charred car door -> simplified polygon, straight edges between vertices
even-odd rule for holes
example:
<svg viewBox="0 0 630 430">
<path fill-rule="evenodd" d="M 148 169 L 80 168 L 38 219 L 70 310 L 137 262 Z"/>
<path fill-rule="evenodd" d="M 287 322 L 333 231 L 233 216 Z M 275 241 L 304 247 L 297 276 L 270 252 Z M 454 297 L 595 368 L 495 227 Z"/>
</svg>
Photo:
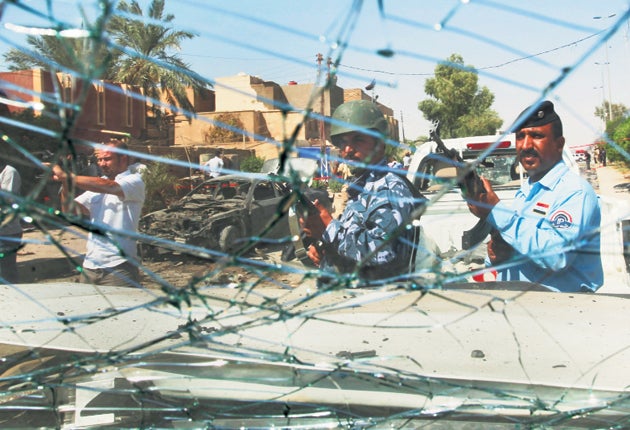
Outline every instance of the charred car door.
<svg viewBox="0 0 630 430">
<path fill-rule="evenodd" d="M 254 235 L 264 234 L 265 237 L 270 237 L 277 238 L 289 235 L 288 222 L 285 215 L 277 213 L 281 200 L 289 192 L 282 188 L 280 184 L 270 180 L 263 180 L 254 185 L 252 192 L 249 209 L 250 214 L 249 218 L 251 225 L 251 230 Z M 271 221 L 275 219 L 278 216 L 282 216 L 267 233 L 265 230 Z"/>
</svg>

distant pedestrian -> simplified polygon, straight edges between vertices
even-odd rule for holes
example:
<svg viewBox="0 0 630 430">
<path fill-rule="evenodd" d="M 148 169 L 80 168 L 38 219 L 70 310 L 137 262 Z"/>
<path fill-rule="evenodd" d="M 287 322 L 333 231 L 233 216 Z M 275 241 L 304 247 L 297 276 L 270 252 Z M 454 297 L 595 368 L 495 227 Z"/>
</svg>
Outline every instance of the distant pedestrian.
<svg viewBox="0 0 630 430">
<path fill-rule="evenodd" d="M 213 178 L 220 176 L 222 172 L 224 166 L 224 162 L 221 156 L 222 155 L 220 151 L 216 151 L 214 157 L 206 162 L 203 166 L 207 169 L 206 174 Z"/>
<path fill-rule="evenodd" d="M 585 156 L 586 170 L 590 170 L 591 156 L 589 152 L 587 151 L 586 150 L 584 154 Z"/>
<path fill-rule="evenodd" d="M 0 272 L 0 276 L 6 283 L 16 283 L 19 281 L 17 268 L 17 252 L 21 244 L 21 240 L 23 234 L 19 216 L 10 212 L 15 196 L 19 196 L 21 189 L 21 177 L 17 170 L 13 167 L 7 164 L 4 160 L 0 159 L 0 205 L 3 209 L 2 214 L 4 219 L 0 228 Z"/>
<path fill-rule="evenodd" d="M 607 156 L 605 148 L 602 147 L 600 150 L 600 162 L 603 167 L 606 167 L 607 160 L 606 159 Z"/>
<path fill-rule="evenodd" d="M 411 153 L 410 151 L 406 151 L 404 156 L 403 159 L 403 169 L 408 170 L 411 162 Z"/>
<path fill-rule="evenodd" d="M 593 161 L 596 164 L 594 165 L 599 165 L 600 158 L 599 149 L 597 146 L 594 150 Z"/>
<path fill-rule="evenodd" d="M 392 169 L 400 169 L 404 166 L 393 156 L 391 158 L 390 156 L 390 161 L 388 164 L 388 166 Z"/>
</svg>

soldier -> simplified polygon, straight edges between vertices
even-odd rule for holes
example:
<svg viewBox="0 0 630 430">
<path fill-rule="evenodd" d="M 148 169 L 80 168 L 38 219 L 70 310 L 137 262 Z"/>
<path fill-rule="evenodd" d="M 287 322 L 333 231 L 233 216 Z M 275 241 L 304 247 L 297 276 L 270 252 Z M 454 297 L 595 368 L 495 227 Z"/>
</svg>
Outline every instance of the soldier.
<svg viewBox="0 0 630 430">
<path fill-rule="evenodd" d="M 358 277 L 363 284 L 393 279 L 409 273 L 414 267 L 418 229 L 403 227 L 409 224 L 415 207 L 425 201 L 405 177 L 387 170 L 385 150 L 388 133 L 388 121 L 372 101 L 361 100 L 344 103 L 335 110 L 331 130 L 331 140 L 348 164 L 355 167 L 354 180 L 349 184 L 347 205 L 338 219 L 333 219 L 329 211 L 316 200 L 314 204 L 319 213 L 303 221 L 303 227 L 307 235 L 314 238 L 315 244 L 308 248 L 308 257 L 324 271 L 319 285 L 334 281 L 333 273 L 342 273 Z"/>
</svg>

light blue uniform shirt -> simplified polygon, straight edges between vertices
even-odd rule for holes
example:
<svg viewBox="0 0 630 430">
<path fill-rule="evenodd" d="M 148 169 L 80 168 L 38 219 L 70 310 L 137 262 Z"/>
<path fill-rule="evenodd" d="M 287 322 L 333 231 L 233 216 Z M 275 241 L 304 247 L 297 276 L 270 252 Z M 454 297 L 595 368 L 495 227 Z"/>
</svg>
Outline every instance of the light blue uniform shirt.
<svg viewBox="0 0 630 430">
<path fill-rule="evenodd" d="M 487 218 L 489 223 L 496 227 L 505 241 L 513 247 L 515 252 L 512 258 L 497 267 L 498 276 L 497 281 L 526 281 L 538 283 L 554 290 L 563 292 L 594 291 L 603 284 L 603 275 L 600 250 L 600 236 L 601 214 L 598 196 L 587 181 L 572 171 L 561 160 L 540 181 L 531 183 L 527 180 L 516 194 L 512 208 L 500 202 L 493 209 Z"/>
</svg>

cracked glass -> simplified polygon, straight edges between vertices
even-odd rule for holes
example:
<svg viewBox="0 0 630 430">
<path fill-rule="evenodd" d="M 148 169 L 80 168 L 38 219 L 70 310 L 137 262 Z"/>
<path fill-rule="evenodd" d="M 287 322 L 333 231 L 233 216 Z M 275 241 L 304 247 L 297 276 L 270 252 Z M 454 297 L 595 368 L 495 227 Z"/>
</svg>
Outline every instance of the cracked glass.
<svg viewBox="0 0 630 430">
<path fill-rule="evenodd" d="M 43 1 L 0 1 L 0 43 L 4 58 L 0 74 L 2 161 L 18 171 L 22 187 L 0 189 L 3 261 L 16 258 L 17 275 L 3 265 L 0 282 L 0 424 L 12 428 L 422 428 L 627 428 L 630 424 L 630 344 L 626 229 L 630 217 L 626 163 L 628 111 L 628 3 L 449 1 L 440 2 L 328 1 L 311 3 L 238 1 Z M 512 125 L 525 106 L 551 99 L 565 124 L 565 162 L 597 191 L 602 223 L 558 249 L 536 249 L 532 258 L 583 249 L 601 256 L 605 279 L 597 292 L 557 292 L 528 281 L 494 282 L 495 267 L 486 267 L 488 230 L 476 229 L 459 184 L 472 170 L 488 179 L 502 199 L 511 200 L 527 176 L 517 165 Z M 341 102 L 358 99 L 374 102 L 387 117 L 386 153 L 401 162 L 409 150 L 410 166 L 346 162 L 351 170 L 366 169 L 407 178 L 418 194 L 389 203 L 413 206 L 408 216 L 393 228 L 384 228 L 383 241 L 342 273 L 317 266 L 306 254 L 320 243 L 304 235 L 304 222 L 318 201 L 338 219 L 348 204 L 348 193 L 366 191 L 338 166 L 345 161 L 331 139 L 331 130 L 348 124 L 330 117 Z M 112 137 L 127 144 L 112 154 L 143 179 L 146 193 L 137 231 L 89 219 L 62 205 L 62 183 L 69 202 L 83 192 L 78 177 L 105 174 L 95 156 Z M 447 119 L 433 125 L 417 106 L 441 85 L 454 85 L 437 71 L 444 66 L 469 74 L 501 118 L 500 131 L 477 139 L 452 129 Z M 97 285 L 81 278 L 89 235 L 114 247 L 139 276 L 130 286 Z M 363 269 L 401 239 L 421 258 L 410 271 L 388 269 L 376 282 L 365 279 Z M 595 157 L 595 147 L 608 149 L 608 165 Z M 215 152 L 223 156 L 218 178 L 213 177 Z M 403 239 L 410 230 L 422 233 L 420 241 Z M 137 244 L 137 258 L 124 249 L 128 241 Z M 589 248 L 592 235 L 601 235 L 601 247 Z M 439 129 L 447 151 L 435 147 Z M 19 221 L 22 232 L 4 230 Z M 474 110 L 468 120 L 484 118 Z M 357 128 L 375 137 L 374 129 Z"/>
</svg>

